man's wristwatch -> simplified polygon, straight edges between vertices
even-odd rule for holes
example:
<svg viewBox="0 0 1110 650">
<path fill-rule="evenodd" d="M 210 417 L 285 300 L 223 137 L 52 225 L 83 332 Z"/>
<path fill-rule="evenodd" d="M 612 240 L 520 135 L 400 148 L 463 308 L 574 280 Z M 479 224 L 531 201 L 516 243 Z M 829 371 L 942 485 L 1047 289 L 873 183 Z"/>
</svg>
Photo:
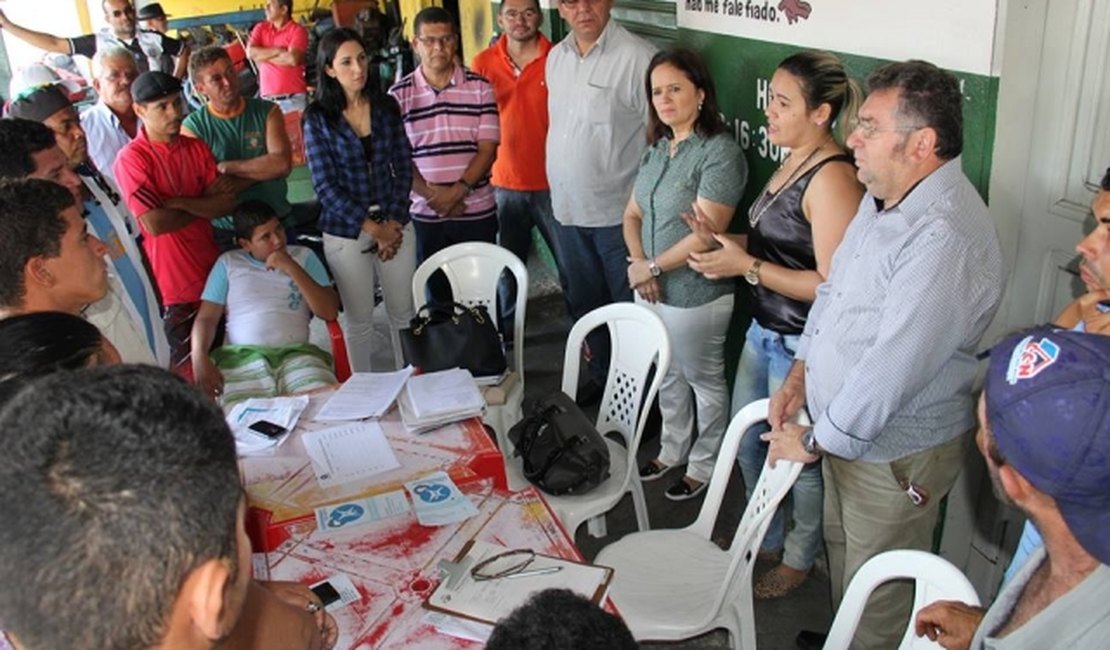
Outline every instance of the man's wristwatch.
<svg viewBox="0 0 1110 650">
<path fill-rule="evenodd" d="M 821 450 L 818 446 L 815 436 L 813 428 L 808 428 L 803 434 L 801 439 L 802 447 L 807 454 L 816 456 L 821 454 Z"/>
<path fill-rule="evenodd" d="M 458 182 L 465 188 L 464 196 L 470 196 L 475 190 L 475 186 L 468 182 L 464 179 L 460 178 Z"/>
<path fill-rule="evenodd" d="M 662 271 L 653 257 L 649 262 L 648 267 L 650 272 L 653 277 L 657 278 L 661 276 Z"/>
<path fill-rule="evenodd" d="M 747 283 L 753 286 L 758 286 L 760 283 L 760 271 L 764 261 L 756 259 L 753 263 L 744 276 Z"/>
</svg>

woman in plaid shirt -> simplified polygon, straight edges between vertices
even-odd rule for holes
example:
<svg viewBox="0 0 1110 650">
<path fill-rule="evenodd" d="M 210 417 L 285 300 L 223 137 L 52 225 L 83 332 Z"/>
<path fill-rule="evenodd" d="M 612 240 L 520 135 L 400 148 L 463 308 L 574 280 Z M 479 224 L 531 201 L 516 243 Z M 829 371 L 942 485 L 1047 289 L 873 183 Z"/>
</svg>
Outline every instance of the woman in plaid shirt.
<svg viewBox="0 0 1110 650">
<path fill-rule="evenodd" d="M 316 194 L 322 207 L 319 225 L 324 234 L 324 254 L 335 278 L 346 314 L 345 333 L 352 371 L 370 371 L 375 277 L 379 278 L 391 326 L 394 355 L 398 368 L 402 363 L 397 332 L 415 316 L 410 284 L 416 267 L 415 238 L 410 222 L 409 201 L 412 173 L 410 148 L 395 100 L 380 91 L 374 71 L 358 35 L 351 29 L 335 29 L 325 35 L 319 43 L 317 61 L 319 79 L 315 96 L 305 113 L 304 132 L 307 161 Z"/>
</svg>

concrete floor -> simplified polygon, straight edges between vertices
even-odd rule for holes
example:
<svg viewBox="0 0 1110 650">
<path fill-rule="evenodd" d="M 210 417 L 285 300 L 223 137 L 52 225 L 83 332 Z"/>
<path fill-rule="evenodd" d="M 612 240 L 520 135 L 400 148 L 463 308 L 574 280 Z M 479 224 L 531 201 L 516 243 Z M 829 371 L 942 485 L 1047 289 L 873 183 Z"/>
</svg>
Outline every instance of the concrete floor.
<svg viewBox="0 0 1110 650">
<path fill-rule="evenodd" d="M 821 557 L 811 577 L 796 591 L 783 599 L 756 602 L 755 609 L 758 647 L 762 649 L 787 650 L 795 647 L 794 638 L 801 629 L 824 630 L 831 624 L 832 615 L 824 557 Z M 525 353 L 526 383 L 525 408 L 533 400 L 558 389 L 561 382 L 563 348 L 570 323 L 566 320 L 561 294 L 547 292 L 530 299 L 526 331 L 527 348 Z M 702 498 L 675 503 L 664 496 L 672 475 L 644 485 L 651 524 L 654 529 L 684 527 L 696 520 Z M 576 533 L 576 542 L 587 559 L 593 559 L 603 547 L 637 530 L 631 496 L 627 497 L 607 515 L 607 536 L 599 539 L 590 537 L 584 524 Z M 717 523 L 715 537 L 731 537 L 745 506 L 743 482 L 738 469 L 733 473 Z M 728 648 L 728 635 L 722 629 L 678 643 L 643 643 L 644 648 L 660 647 L 694 650 Z M 655 457 L 659 450 L 659 418 L 656 412 L 648 423 L 638 456 L 641 463 Z M 772 566 L 760 563 L 754 572 L 756 578 Z"/>
<path fill-rule="evenodd" d="M 570 323 L 566 317 L 562 295 L 550 268 L 534 260 L 529 263 L 530 295 L 525 332 L 525 410 L 537 399 L 560 388 L 564 347 Z M 808 580 L 795 592 L 780 600 L 755 602 L 758 648 L 773 650 L 788 650 L 795 647 L 794 636 L 802 629 L 825 631 L 833 619 L 823 554 Z M 692 523 L 697 515 L 702 498 L 676 503 L 665 498 L 663 493 L 670 484 L 670 476 L 644 485 L 652 528 L 679 528 Z M 587 559 L 593 559 L 604 546 L 637 529 L 630 496 L 625 498 L 607 517 L 608 536 L 598 539 L 590 538 L 584 525 L 577 531 L 576 542 Z M 745 501 L 740 471 L 734 471 L 717 524 L 717 537 L 731 536 L 744 509 Z M 375 352 L 372 362 L 375 369 L 385 370 L 393 368 L 393 362 L 384 307 L 375 310 Z M 729 648 L 728 635 L 722 630 L 718 630 L 679 643 L 643 643 L 644 648 L 664 647 L 685 650 Z M 659 449 L 659 421 L 657 411 L 648 424 L 638 455 L 641 463 L 655 457 Z M 755 571 L 755 578 L 772 567 L 759 564 Z M 326 334 L 314 327 L 314 341 Z"/>
</svg>

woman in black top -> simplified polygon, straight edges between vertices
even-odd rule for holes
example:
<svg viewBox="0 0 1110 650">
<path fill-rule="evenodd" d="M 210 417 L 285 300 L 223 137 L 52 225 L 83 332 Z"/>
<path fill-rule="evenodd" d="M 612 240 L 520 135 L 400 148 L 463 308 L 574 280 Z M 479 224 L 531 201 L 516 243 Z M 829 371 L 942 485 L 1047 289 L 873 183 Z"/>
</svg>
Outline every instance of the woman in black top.
<svg viewBox="0 0 1110 650">
<path fill-rule="evenodd" d="M 721 247 L 714 251 L 691 255 L 690 266 L 710 278 L 742 276 L 750 286 L 753 318 L 741 356 L 732 398 L 733 415 L 749 403 L 769 396 L 779 388 L 789 369 L 818 285 L 827 278 L 831 259 L 863 195 L 852 160 L 835 137 L 831 126 L 836 122 L 845 139 L 863 96 L 857 84 L 848 78 L 840 61 L 830 53 L 807 51 L 789 57 L 780 64 L 771 80 L 771 97 L 766 110 L 770 141 L 791 151 L 749 210 L 750 233 L 746 237 L 710 233 L 699 215 L 697 226 L 704 236 L 713 236 Z M 754 588 L 756 598 L 776 598 L 787 594 L 803 582 L 820 548 L 823 495 L 820 463 L 806 465 L 792 492 L 794 500 L 794 528 L 784 537 L 781 510 L 775 517 L 764 541 L 761 556 L 782 558 L 781 563 L 757 581 Z M 746 433 L 740 447 L 739 459 L 749 497 L 765 461 L 767 445 L 758 438 L 765 428 L 754 427 Z"/>
</svg>

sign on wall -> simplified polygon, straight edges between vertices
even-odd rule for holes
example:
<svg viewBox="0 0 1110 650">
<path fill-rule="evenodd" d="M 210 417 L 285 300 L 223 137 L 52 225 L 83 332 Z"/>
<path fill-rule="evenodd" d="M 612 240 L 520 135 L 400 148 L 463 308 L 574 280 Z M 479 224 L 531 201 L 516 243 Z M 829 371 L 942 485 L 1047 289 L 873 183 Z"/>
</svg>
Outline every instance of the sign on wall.
<svg viewBox="0 0 1110 650">
<path fill-rule="evenodd" d="M 980 0 L 677 0 L 677 21 L 681 28 L 783 44 L 848 53 L 883 60 L 925 59 L 949 70 L 990 76 L 997 6 L 995 1 Z"/>
</svg>

